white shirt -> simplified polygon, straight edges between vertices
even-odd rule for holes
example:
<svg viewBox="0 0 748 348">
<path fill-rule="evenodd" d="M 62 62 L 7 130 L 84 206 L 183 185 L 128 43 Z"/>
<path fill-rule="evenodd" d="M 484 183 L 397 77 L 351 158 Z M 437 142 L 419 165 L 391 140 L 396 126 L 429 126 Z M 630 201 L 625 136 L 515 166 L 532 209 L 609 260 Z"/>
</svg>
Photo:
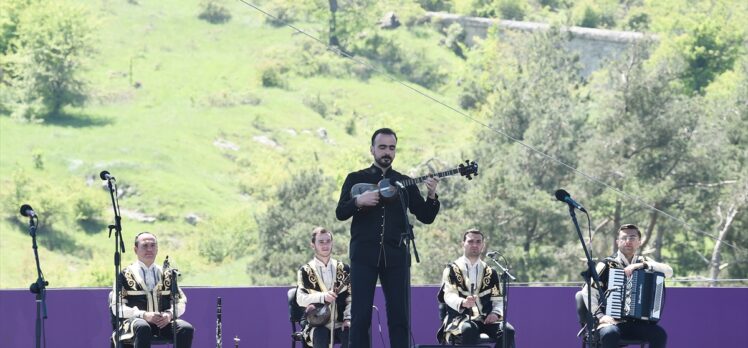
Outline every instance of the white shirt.
<svg viewBox="0 0 748 348">
<path fill-rule="evenodd" d="M 476 260 L 476 264 L 472 264 L 469 259 L 465 256 L 465 261 L 467 268 L 468 277 L 470 281 L 470 284 L 474 285 L 477 292 L 478 286 L 479 276 L 481 265 L 480 259 Z"/>
<path fill-rule="evenodd" d="M 146 291 L 152 291 L 156 286 L 159 280 L 158 272 L 157 271 L 157 267 L 155 263 L 152 263 L 150 267 L 145 265 L 142 261 L 137 261 L 140 267 L 141 275 L 143 278 L 147 288 Z"/>
<path fill-rule="evenodd" d="M 328 259 L 328 264 L 326 265 L 321 261 L 315 257 L 314 259 L 316 268 L 322 279 L 321 280 L 329 291 L 333 290 L 334 276 L 335 272 L 332 268 L 332 263 Z"/>
</svg>

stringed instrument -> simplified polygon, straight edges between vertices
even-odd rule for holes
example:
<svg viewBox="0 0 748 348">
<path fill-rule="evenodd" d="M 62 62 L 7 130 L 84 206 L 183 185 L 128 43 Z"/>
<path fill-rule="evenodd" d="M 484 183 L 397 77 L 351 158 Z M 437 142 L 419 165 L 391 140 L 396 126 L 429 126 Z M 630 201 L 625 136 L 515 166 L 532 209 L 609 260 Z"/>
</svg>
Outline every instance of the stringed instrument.
<svg viewBox="0 0 748 348">
<path fill-rule="evenodd" d="M 308 323 L 313 327 L 326 326 L 330 321 L 334 310 L 335 302 L 331 303 L 309 305 L 305 311 L 305 317 Z M 343 289 L 348 287 L 350 276 L 349 274 L 344 279 L 335 286 L 334 285 L 333 292 L 338 295 Z"/>
<path fill-rule="evenodd" d="M 460 164 L 457 168 L 415 178 L 405 179 L 401 181 L 393 182 L 387 178 L 380 180 L 377 184 L 361 183 L 355 184 L 351 189 L 351 198 L 355 198 L 360 195 L 369 192 L 379 192 L 381 198 L 387 202 L 391 201 L 398 197 L 399 191 L 396 186 L 408 187 L 422 182 L 431 177 L 437 177 L 441 178 L 459 174 L 466 177 L 468 180 L 472 180 L 472 176 L 478 176 L 478 166 L 474 161 L 466 160 L 464 164 Z"/>
</svg>

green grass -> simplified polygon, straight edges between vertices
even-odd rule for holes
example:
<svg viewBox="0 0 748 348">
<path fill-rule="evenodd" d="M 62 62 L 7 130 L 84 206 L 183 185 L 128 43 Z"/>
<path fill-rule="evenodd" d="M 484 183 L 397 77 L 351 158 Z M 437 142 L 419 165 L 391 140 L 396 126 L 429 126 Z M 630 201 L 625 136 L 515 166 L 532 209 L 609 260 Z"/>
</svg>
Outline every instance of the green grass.
<svg viewBox="0 0 748 348">
<path fill-rule="evenodd" d="M 87 108 L 66 110 L 66 116 L 40 124 L 23 124 L 4 116 L 0 117 L 0 190 L 2 194 L 0 229 L 0 288 L 24 288 L 36 278 L 30 239 L 26 234 L 24 222 L 16 213 L 21 203 L 31 203 L 44 218 L 45 209 L 34 200 L 58 189 L 61 197 L 85 192 L 103 208 L 98 225 L 86 226 L 70 218 L 53 225 L 41 224 L 39 239 L 59 238 L 66 248 L 40 246 L 40 262 L 51 287 L 105 285 L 111 283 L 113 240 L 107 238 L 106 225 L 113 219 L 108 196 L 97 177 L 89 188 L 85 180 L 105 169 L 117 177 L 120 184 L 134 187 L 137 194 L 120 199 L 121 209 L 140 212 L 160 218 L 154 223 L 143 223 L 124 217 L 125 264 L 134 259 L 130 244 L 137 231 L 155 231 L 161 238 L 161 256 L 169 255 L 185 273 L 184 285 L 247 285 L 246 265 L 249 255 L 211 265 L 198 252 L 205 227 L 223 215 L 227 209 L 258 215 L 266 208 L 268 195 L 296 171 L 318 167 L 341 182 L 346 172 L 369 165 L 368 143 L 371 132 L 378 127 L 391 126 L 400 134 L 399 168 L 406 170 L 432 157 L 456 158 L 476 127 L 467 120 L 379 75 L 367 81 L 321 77 L 306 78 L 290 77 L 288 89 L 262 88 L 259 71 L 275 52 L 287 50 L 305 39 L 286 29 L 267 26 L 258 12 L 238 2 L 227 2 L 233 18 L 227 23 L 217 26 L 197 19 L 198 1 L 171 1 L 130 3 L 122 2 L 87 3 L 100 26 L 97 56 L 93 57 L 85 74 L 93 98 Z M 448 71 L 458 71 L 463 63 L 437 44 L 439 35 L 433 33 L 416 37 L 403 30 L 402 37 L 410 47 L 429 50 L 429 57 L 442 61 Z M 19 170 L 49 190 L 29 193 L 23 202 L 13 199 L 14 174 Z M 306 97 L 337 98 L 341 114 L 322 117 L 303 104 Z M 231 97 L 247 94 L 260 99 L 260 104 L 217 107 L 208 102 L 213 98 Z M 456 87 L 453 80 L 439 91 L 427 93 L 454 105 Z M 240 146 L 238 151 L 220 149 L 212 144 L 219 138 Z M 186 223 L 183 216 L 193 212 L 204 218 L 196 227 Z M 278 143 L 278 149 L 256 142 L 253 136 L 266 136 Z M 31 153 L 39 153 L 44 163 L 43 169 L 34 168 Z M 319 128 L 325 129 L 331 142 L 325 142 L 316 135 Z M 356 134 L 347 134 L 345 129 L 351 119 L 355 124 Z M 140 88 L 131 87 L 129 74 L 132 61 L 132 80 L 141 84 Z M 251 194 L 242 193 L 249 186 Z"/>
</svg>

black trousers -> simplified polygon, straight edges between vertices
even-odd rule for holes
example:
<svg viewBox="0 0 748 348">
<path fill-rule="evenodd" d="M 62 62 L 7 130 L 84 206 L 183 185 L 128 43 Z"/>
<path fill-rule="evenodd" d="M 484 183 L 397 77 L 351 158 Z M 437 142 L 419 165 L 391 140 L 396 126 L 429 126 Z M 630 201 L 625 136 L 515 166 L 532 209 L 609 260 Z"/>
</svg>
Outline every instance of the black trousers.
<svg viewBox="0 0 748 348">
<path fill-rule="evenodd" d="M 142 319 L 137 319 L 133 321 L 133 328 L 135 336 L 133 338 L 133 348 L 151 348 L 151 341 L 154 336 L 166 338 L 173 341 L 172 323 L 160 329 L 156 326 Z M 191 324 L 178 318 L 176 321 L 177 327 L 177 344 L 175 348 L 191 348 L 194 330 Z"/>
<path fill-rule="evenodd" d="M 328 348 L 330 343 L 330 330 L 326 327 L 317 327 L 312 329 L 313 331 L 312 337 L 313 343 L 313 348 Z M 339 328 L 334 330 L 335 338 L 335 342 L 341 342 L 341 348 L 348 348 L 349 333 L 349 329 L 343 329 Z"/>
<path fill-rule="evenodd" d="M 481 321 L 466 321 L 460 328 L 462 332 L 460 336 L 461 344 L 468 345 L 477 345 L 479 342 L 480 334 L 483 333 L 487 334 L 488 336 L 497 340 L 494 348 L 499 348 L 503 347 L 503 340 L 507 339 L 507 347 L 514 348 L 514 337 L 515 331 L 512 325 L 507 322 L 506 330 L 501 330 L 501 321 L 493 324 L 485 324 Z"/>
<path fill-rule="evenodd" d="M 639 321 L 631 321 L 612 325 L 603 327 L 599 331 L 600 338 L 603 348 L 617 348 L 619 345 L 619 340 L 624 339 L 643 340 L 648 342 L 650 348 L 662 348 L 666 347 L 667 339 L 667 334 L 664 329 L 655 323 Z"/>
<path fill-rule="evenodd" d="M 355 262 L 351 262 L 351 286 L 352 290 L 351 323 L 349 346 L 357 348 L 369 348 L 371 343 L 370 332 L 373 301 L 377 279 L 379 279 L 385 296 L 387 319 L 390 342 L 389 348 L 408 348 L 409 344 L 407 316 L 408 307 L 406 301 L 407 291 L 411 291 L 408 287 L 408 267 L 404 265 L 395 267 L 373 266 Z"/>
</svg>

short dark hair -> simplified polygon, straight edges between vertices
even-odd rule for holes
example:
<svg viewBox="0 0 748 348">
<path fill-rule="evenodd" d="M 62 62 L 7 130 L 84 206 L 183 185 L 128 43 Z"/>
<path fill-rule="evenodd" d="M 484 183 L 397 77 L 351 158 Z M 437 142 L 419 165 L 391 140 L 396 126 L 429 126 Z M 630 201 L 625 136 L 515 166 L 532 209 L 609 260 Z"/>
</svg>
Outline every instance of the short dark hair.
<svg viewBox="0 0 748 348">
<path fill-rule="evenodd" d="M 631 224 L 624 224 L 620 226 L 617 233 L 619 233 L 624 230 L 631 229 L 636 230 L 637 233 L 639 238 L 641 239 L 642 238 L 642 234 L 640 230 L 637 225 Z"/>
<path fill-rule="evenodd" d="M 392 129 L 388 128 L 380 128 L 374 132 L 371 138 L 371 144 L 373 147 L 376 136 L 380 134 L 386 134 L 393 135 L 397 142 L 397 136 L 395 132 Z"/>
<path fill-rule="evenodd" d="M 332 241 L 333 240 L 333 236 L 332 232 L 328 230 L 323 227 L 315 227 L 312 232 L 311 237 L 311 242 L 314 244 L 316 241 L 316 236 L 320 234 L 324 234 L 325 233 L 330 234 L 331 240 Z"/>
<path fill-rule="evenodd" d="M 138 247 L 138 238 L 142 235 L 144 234 L 148 234 L 152 235 L 157 241 L 156 235 L 150 232 L 145 231 L 143 232 L 138 233 L 135 237 L 134 243 L 135 247 Z"/>
<path fill-rule="evenodd" d="M 463 234 L 463 242 L 466 241 L 466 238 L 468 234 L 476 234 L 481 235 L 482 239 L 485 239 L 485 237 L 483 233 L 480 230 L 473 228 L 469 229 Z"/>
</svg>

